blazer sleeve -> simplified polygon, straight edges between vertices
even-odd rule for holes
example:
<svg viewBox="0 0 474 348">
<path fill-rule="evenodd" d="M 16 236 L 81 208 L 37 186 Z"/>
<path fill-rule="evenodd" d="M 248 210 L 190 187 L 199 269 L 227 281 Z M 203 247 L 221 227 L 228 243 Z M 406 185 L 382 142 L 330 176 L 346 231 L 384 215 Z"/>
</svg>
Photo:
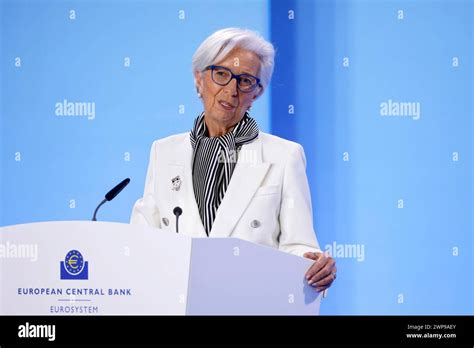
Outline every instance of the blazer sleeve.
<svg viewBox="0 0 474 348">
<path fill-rule="evenodd" d="M 152 145 L 150 153 L 149 163 L 146 178 L 143 197 L 137 200 L 133 208 L 130 220 L 130 224 L 138 224 L 157 228 L 161 228 L 160 219 L 160 215 L 155 198 L 155 182 L 156 164 L 157 140 Z"/>
<path fill-rule="evenodd" d="M 280 226 L 279 249 L 283 251 L 301 256 L 306 252 L 321 252 L 313 226 L 312 206 L 310 192 L 306 172 L 306 159 L 302 145 L 296 144 L 294 150 L 290 153 L 288 162 L 285 168 L 282 190 L 282 197 L 280 211 Z"/>
</svg>

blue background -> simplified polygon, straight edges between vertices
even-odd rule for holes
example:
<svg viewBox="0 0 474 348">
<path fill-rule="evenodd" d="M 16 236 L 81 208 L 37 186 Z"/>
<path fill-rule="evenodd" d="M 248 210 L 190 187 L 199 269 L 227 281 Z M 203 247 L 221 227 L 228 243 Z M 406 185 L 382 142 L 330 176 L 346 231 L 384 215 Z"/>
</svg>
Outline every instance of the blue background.
<svg viewBox="0 0 474 348">
<path fill-rule="evenodd" d="M 347 254 L 337 257 L 338 277 L 322 305 L 321 314 L 474 314 L 473 199 L 473 32 L 474 5 L 472 1 L 151 1 L 19 1 L 1 1 L 0 198 L 0 226 L 48 220 L 88 220 L 106 192 L 125 177 L 131 177 L 131 184 L 114 200 L 100 209 L 98 220 L 128 222 L 134 201 L 142 195 L 151 141 L 190 129 L 202 106 L 195 92 L 191 69 L 191 56 L 202 41 L 217 29 L 234 26 L 254 29 L 274 43 L 277 52 L 275 73 L 267 91 L 251 109 L 262 130 L 301 143 L 306 151 L 308 176 L 312 193 L 315 227 L 321 248 L 334 245 L 364 247 L 363 261 Z M 380 104 L 389 100 L 421 103 L 421 118 L 380 116 Z M 95 102 L 96 118 L 55 116 L 55 104 L 66 99 L 72 102 Z M 124 57 L 130 57 L 130 67 L 124 67 Z M 76 19 L 70 19 L 70 10 L 75 10 Z M 349 58 L 349 66 L 342 65 L 344 57 Z M 458 58 L 459 66 L 453 66 L 453 56 Z M 15 66 L 15 58 L 21 58 L 21 66 Z M 21 161 L 14 160 L 17 153 L 21 153 Z M 403 209 L 397 206 L 403 198 Z"/>
</svg>

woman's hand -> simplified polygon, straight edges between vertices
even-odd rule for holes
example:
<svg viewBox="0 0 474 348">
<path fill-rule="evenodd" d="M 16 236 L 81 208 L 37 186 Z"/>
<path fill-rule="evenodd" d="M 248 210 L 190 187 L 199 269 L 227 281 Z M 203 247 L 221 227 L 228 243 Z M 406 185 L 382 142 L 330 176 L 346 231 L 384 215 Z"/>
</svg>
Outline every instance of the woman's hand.
<svg viewBox="0 0 474 348">
<path fill-rule="evenodd" d="M 313 264 L 308 270 L 305 275 L 309 285 L 315 287 L 318 292 L 323 291 L 330 287 L 333 282 L 336 278 L 336 271 L 337 273 L 336 263 L 332 257 L 323 253 L 306 252 L 303 256 L 316 261 Z"/>
</svg>

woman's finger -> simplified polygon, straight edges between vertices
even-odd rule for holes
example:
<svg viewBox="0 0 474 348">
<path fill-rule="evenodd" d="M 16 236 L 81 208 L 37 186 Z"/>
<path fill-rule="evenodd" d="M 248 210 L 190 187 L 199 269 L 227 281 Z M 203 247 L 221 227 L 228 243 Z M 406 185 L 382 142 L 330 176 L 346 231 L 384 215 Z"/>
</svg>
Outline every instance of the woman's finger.
<svg viewBox="0 0 474 348">
<path fill-rule="evenodd" d="M 323 267 L 319 269 L 319 271 L 310 278 L 308 282 L 311 285 L 320 280 L 324 278 L 332 273 L 335 265 L 335 261 L 333 259 L 327 258 L 323 261 L 325 262 Z"/>
</svg>

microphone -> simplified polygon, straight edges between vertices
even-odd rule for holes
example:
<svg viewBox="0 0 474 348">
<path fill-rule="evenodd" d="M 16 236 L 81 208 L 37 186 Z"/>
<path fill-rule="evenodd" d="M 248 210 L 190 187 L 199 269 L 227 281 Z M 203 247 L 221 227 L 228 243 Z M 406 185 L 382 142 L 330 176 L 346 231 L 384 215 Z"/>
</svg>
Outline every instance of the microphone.
<svg viewBox="0 0 474 348">
<path fill-rule="evenodd" d="M 129 183 L 130 182 L 130 178 L 126 178 L 121 182 L 113 188 L 106 194 L 104 199 L 96 208 L 93 215 L 92 220 L 93 221 L 97 221 L 96 216 L 97 212 L 99 209 L 105 202 L 110 201 L 116 197 Z"/>
<path fill-rule="evenodd" d="M 178 233 L 178 223 L 179 217 L 182 213 L 182 209 L 178 206 L 173 209 L 173 213 L 176 217 L 176 233 Z"/>
</svg>

